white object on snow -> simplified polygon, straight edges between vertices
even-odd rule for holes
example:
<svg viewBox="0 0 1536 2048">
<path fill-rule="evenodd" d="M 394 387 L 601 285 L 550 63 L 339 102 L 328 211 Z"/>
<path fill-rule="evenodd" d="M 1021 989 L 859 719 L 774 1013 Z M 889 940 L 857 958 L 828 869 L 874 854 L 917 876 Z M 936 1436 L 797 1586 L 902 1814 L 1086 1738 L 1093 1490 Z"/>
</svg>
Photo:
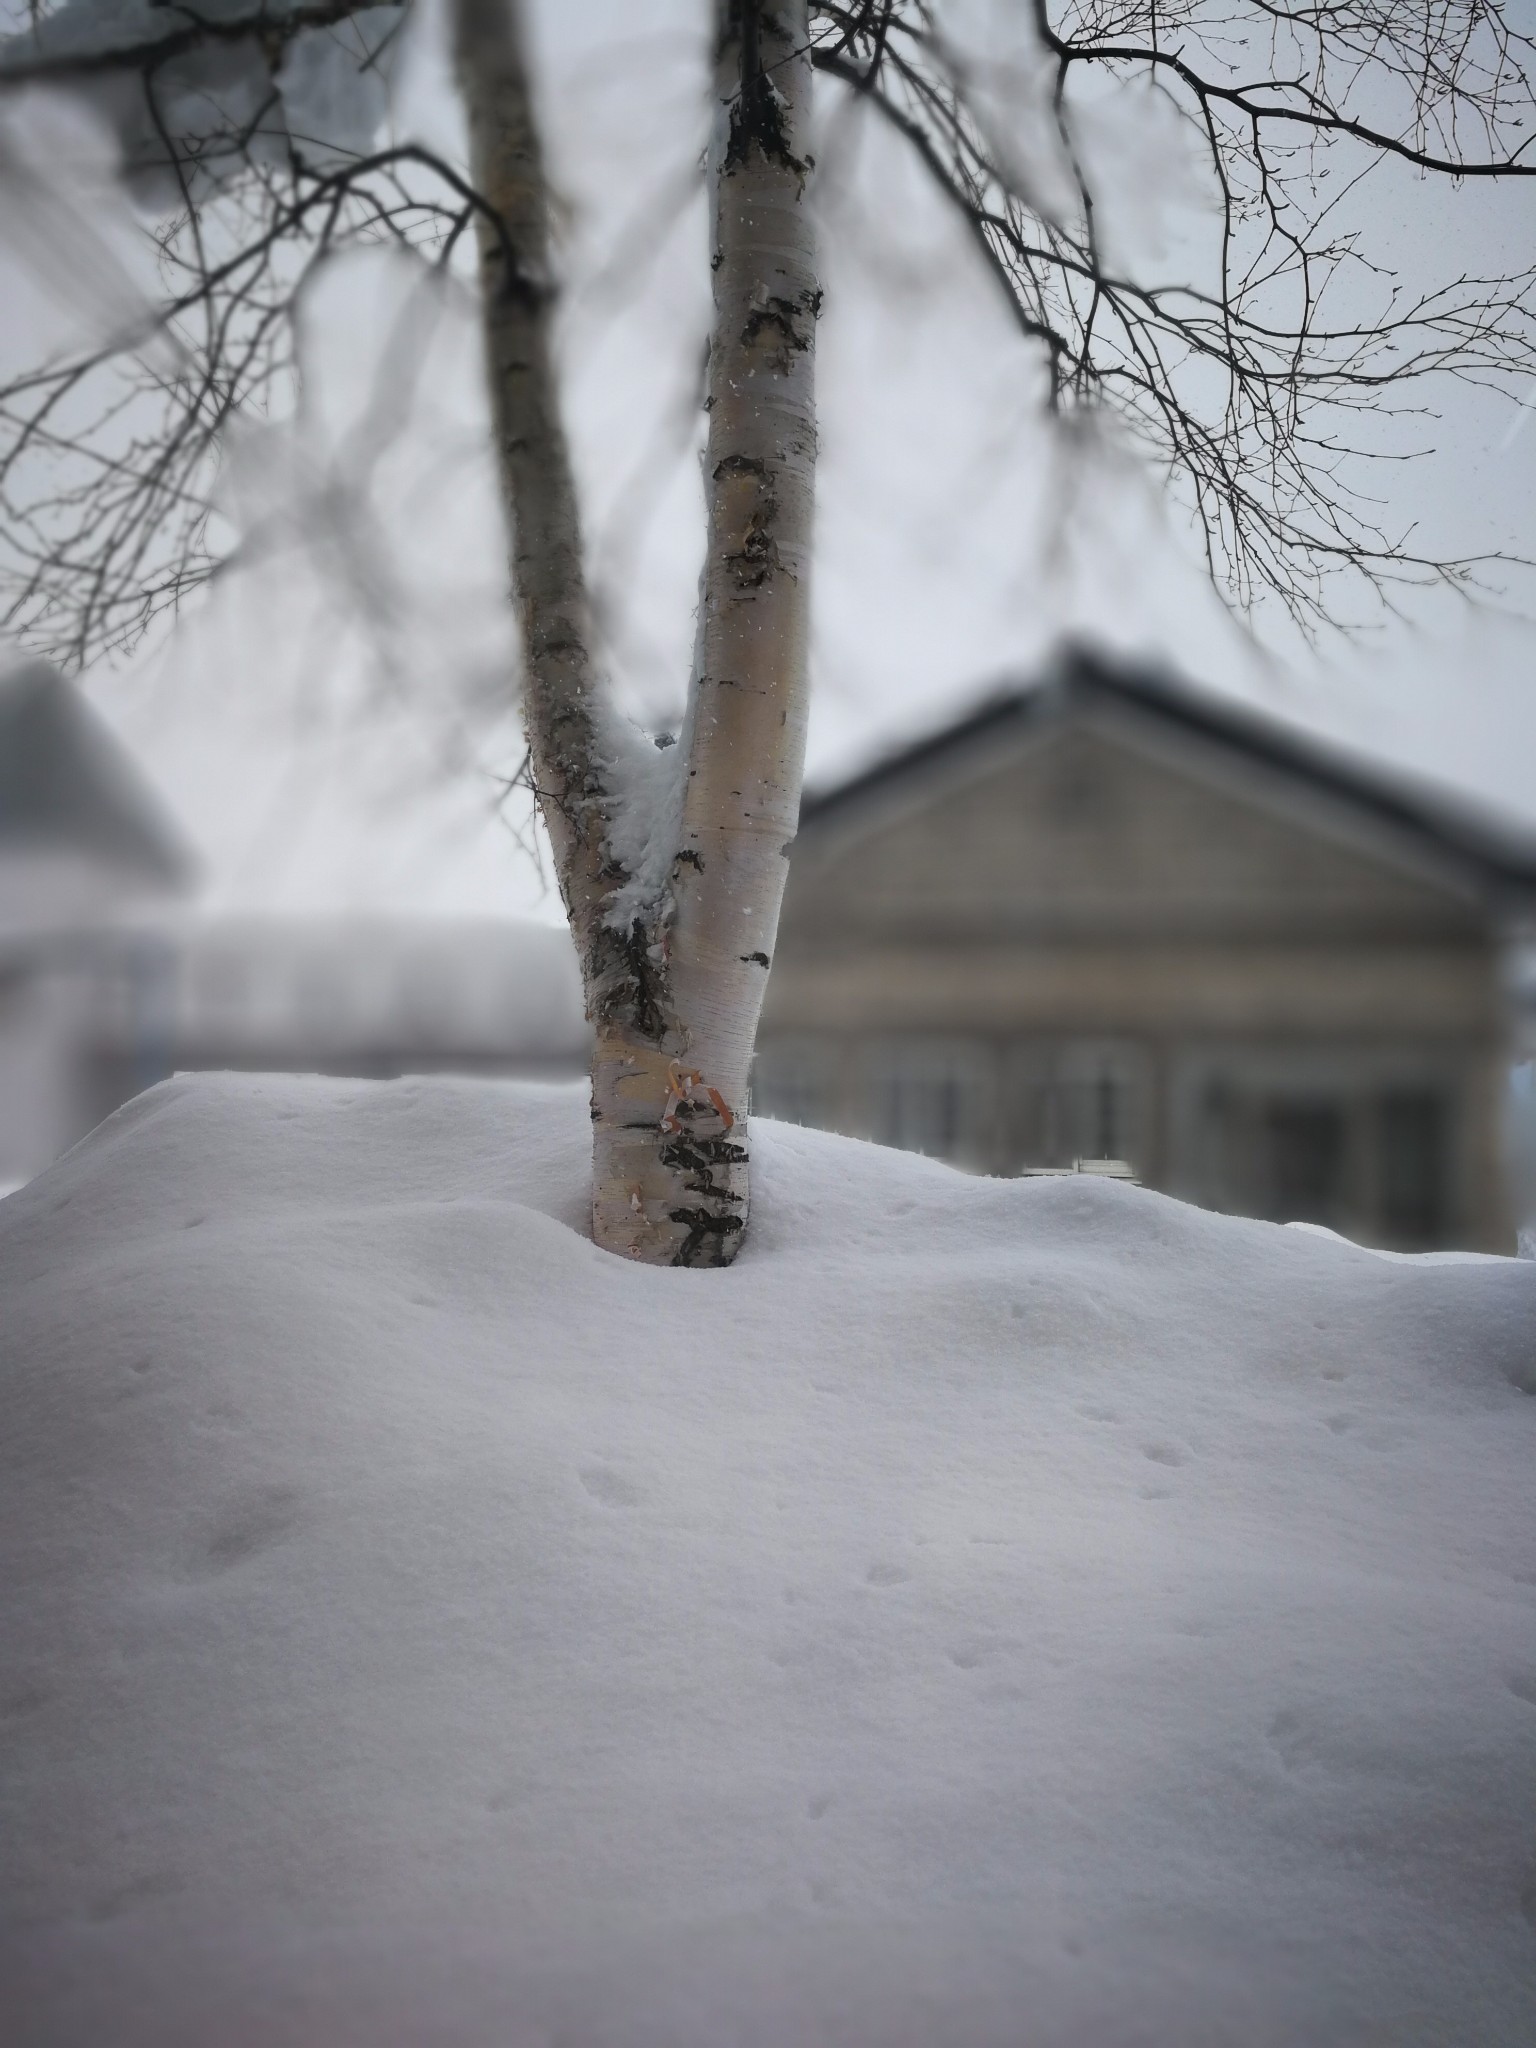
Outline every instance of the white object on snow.
<svg viewBox="0 0 1536 2048">
<path fill-rule="evenodd" d="M 1132 1166 L 1126 1160 L 1107 1158 L 1079 1158 L 1070 1166 L 1036 1166 L 1022 1168 L 1022 1178 L 1060 1177 L 1065 1175 L 1082 1174 L 1140 1184 Z"/>
<path fill-rule="evenodd" d="M 754 1235 L 726 1273 L 627 1267 L 585 1238 L 585 1092 L 432 1080 L 382 1084 L 198 1077 L 143 1096 L 0 1209 L 0 2004 L 18 2041 L 165 2048 L 217 2041 L 658 2048 L 797 2043 L 1322 2048 L 1536 2040 L 1536 1270 L 1520 1261 L 1390 1262 L 1312 1234 L 1210 1215 L 1092 1175 L 1001 1183 L 811 1131 L 758 1124 Z"/>
</svg>

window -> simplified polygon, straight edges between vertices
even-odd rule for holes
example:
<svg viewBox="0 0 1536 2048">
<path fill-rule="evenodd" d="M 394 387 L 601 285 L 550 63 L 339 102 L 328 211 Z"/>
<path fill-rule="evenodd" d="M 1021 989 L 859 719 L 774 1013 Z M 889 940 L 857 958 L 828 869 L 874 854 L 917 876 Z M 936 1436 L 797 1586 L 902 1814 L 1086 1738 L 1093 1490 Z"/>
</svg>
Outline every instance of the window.
<svg viewBox="0 0 1536 2048">
<path fill-rule="evenodd" d="M 1280 1221 L 1295 1220 L 1337 1225 L 1345 1198 L 1346 1121 L 1343 1104 L 1333 1099 L 1270 1099 L 1263 1108 L 1262 1133 L 1268 1214 Z"/>
<path fill-rule="evenodd" d="M 1381 1220 L 1391 1237 L 1408 1244 L 1433 1244 L 1445 1234 L 1445 1191 L 1447 1180 L 1447 1106 L 1443 1096 L 1432 1091 L 1405 1089 L 1382 1094 L 1377 1106 L 1377 1143 Z"/>
<path fill-rule="evenodd" d="M 869 1077 L 872 1134 L 877 1142 L 974 1167 L 989 1166 L 994 1148 L 998 1109 L 995 1062 L 989 1047 L 969 1042 L 916 1038 L 882 1043 L 873 1049 Z"/>
<path fill-rule="evenodd" d="M 1129 1062 L 1117 1051 L 1085 1047 L 1069 1049 L 1064 1059 L 1058 1084 L 1063 1098 L 1061 1112 L 1069 1154 L 1074 1158 L 1127 1159 L 1135 1149 L 1132 1131 L 1134 1097 Z"/>
<path fill-rule="evenodd" d="M 1421 1250 L 1451 1242 L 1456 1232 L 1456 1090 L 1453 1075 L 1435 1055 L 1410 1048 L 1386 1053 L 1355 1046 L 1295 1048 L 1269 1047 L 1212 1049 L 1180 1071 L 1171 1114 L 1173 1137 L 1170 1191 L 1217 1209 L 1278 1221 L 1317 1223 L 1369 1244 Z"/>
<path fill-rule="evenodd" d="M 1012 1148 L 1016 1166 L 1067 1166 L 1079 1159 L 1124 1159 L 1140 1167 L 1145 1148 L 1143 1127 L 1147 1097 L 1145 1056 L 1131 1043 L 1081 1041 L 1073 1043 L 1025 1042 L 1016 1047 L 1011 1064 L 1014 1123 Z"/>
<path fill-rule="evenodd" d="M 764 1117 L 801 1125 L 837 1128 L 840 1105 L 841 1048 L 835 1041 L 806 1037 L 772 1040 L 758 1048 L 752 1071 L 751 1097 L 753 1110 Z"/>
</svg>

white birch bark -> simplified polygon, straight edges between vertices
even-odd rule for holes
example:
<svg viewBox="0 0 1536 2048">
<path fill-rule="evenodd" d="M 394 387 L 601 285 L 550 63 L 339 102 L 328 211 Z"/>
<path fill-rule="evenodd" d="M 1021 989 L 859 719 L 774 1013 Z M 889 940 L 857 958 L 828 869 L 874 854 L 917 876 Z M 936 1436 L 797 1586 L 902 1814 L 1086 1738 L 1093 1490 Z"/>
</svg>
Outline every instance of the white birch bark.
<svg viewBox="0 0 1536 2048">
<path fill-rule="evenodd" d="M 813 221 L 807 195 L 810 73 L 806 0 L 733 0 L 723 10 L 716 74 L 716 130 L 710 158 L 714 187 L 714 322 L 708 380 L 707 541 L 696 674 L 680 752 L 686 776 L 664 933 L 668 1030 L 644 1044 L 625 1028 L 600 1031 L 594 1070 L 594 1225 L 598 1242 L 646 1259 L 721 1265 L 733 1257 L 748 1215 L 747 1081 L 798 813 L 808 704 L 808 608 L 815 435 L 813 369 L 817 291 Z M 673 1127 L 655 1144 L 657 1113 Z"/>
<path fill-rule="evenodd" d="M 496 216 L 479 222 L 487 359 L 524 651 L 524 710 L 535 780 L 581 960 L 595 1043 L 592 1083 L 594 1239 L 606 1248 L 653 1263 L 723 1265 L 734 1255 L 748 1216 L 748 1073 L 799 806 L 808 692 L 807 643 L 814 431 L 812 367 L 817 304 L 806 141 L 811 80 L 805 0 L 723 0 L 713 143 L 715 320 L 709 376 L 708 527 L 696 671 L 682 743 L 665 767 L 678 781 L 654 828 L 676 836 L 645 849 L 620 807 L 641 794 L 617 761 L 636 736 L 622 732 L 595 673 L 576 499 L 551 363 L 547 195 L 515 0 L 455 0 L 457 70 L 469 124 L 473 182 Z"/>
</svg>

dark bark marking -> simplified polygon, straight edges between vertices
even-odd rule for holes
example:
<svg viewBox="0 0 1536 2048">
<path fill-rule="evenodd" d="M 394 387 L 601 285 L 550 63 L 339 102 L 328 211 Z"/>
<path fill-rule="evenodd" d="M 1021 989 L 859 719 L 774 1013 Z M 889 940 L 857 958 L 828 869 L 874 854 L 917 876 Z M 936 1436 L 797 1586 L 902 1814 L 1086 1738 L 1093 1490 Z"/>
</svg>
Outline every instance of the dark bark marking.
<svg viewBox="0 0 1536 2048">
<path fill-rule="evenodd" d="M 783 354 L 805 352 L 811 345 L 812 337 L 799 323 L 799 317 L 808 312 L 814 321 L 815 311 L 805 303 L 805 295 L 799 300 L 790 300 L 770 294 L 749 312 L 740 337 L 743 346 L 752 347 L 766 329 L 774 329 L 781 336 Z M 819 301 L 820 293 L 813 295 Z"/>
<path fill-rule="evenodd" d="M 723 1134 L 701 1134 L 692 1130 L 678 1130 L 662 1147 L 659 1155 L 663 1165 L 698 1176 L 705 1185 L 688 1184 L 691 1190 L 738 1206 L 743 1198 L 728 1189 L 712 1184 L 719 1170 L 746 1163 L 748 1156 L 744 1147 Z M 715 1116 L 713 1108 L 707 1105 L 679 1104 L 673 1115 L 689 1110 L 696 1115 Z"/>
<path fill-rule="evenodd" d="M 772 528 L 779 509 L 775 500 L 770 498 L 750 517 L 740 551 L 725 554 L 724 561 L 731 568 L 738 590 L 758 589 L 782 566 Z"/>
<path fill-rule="evenodd" d="M 670 1135 L 659 1151 L 661 1165 L 682 1176 L 683 1190 L 700 1198 L 699 1205 L 669 1210 L 670 1220 L 686 1225 L 688 1234 L 672 1261 L 677 1266 L 719 1266 L 730 1262 L 732 1240 L 744 1227 L 744 1218 L 732 1212 L 744 1206 L 745 1197 L 729 1187 L 732 1169 L 747 1165 L 747 1150 L 724 1131 L 712 1134 L 698 1131 L 697 1120 L 714 1118 L 717 1113 L 709 1103 L 679 1102 L 672 1114 L 687 1126 Z"/>
<path fill-rule="evenodd" d="M 740 89 L 731 108 L 724 171 L 726 175 L 745 164 L 755 148 L 767 161 L 778 162 L 804 180 L 810 163 L 795 156 L 790 149 L 785 102 L 762 65 L 760 39 L 763 12 L 761 0 L 731 0 L 726 23 L 727 34 L 739 32 L 741 45 Z"/>
<path fill-rule="evenodd" d="M 609 1025 L 621 1020 L 642 1039 L 660 1045 L 667 1029 L 668 1006 L 665 973 L 653 956 L 653 936 L 642 919 L 636 918 L 625 932 L 600 924 L 591 939 L 588 966 L 595 1024 Z"/>
<path fill-rule="evenodd" d="M 688 1226 L 688 1235 L 672 1260 L 673 1267 L 720 1267 L 729 1263 L 728 1246 L 732 1237 L 742 1232 L 745 1226 L 742 1218 L 733 1215 L 717 1216 L 698 1208 L 679 1208 L 669 1212 L 670 1220 Z"/>
</svg>

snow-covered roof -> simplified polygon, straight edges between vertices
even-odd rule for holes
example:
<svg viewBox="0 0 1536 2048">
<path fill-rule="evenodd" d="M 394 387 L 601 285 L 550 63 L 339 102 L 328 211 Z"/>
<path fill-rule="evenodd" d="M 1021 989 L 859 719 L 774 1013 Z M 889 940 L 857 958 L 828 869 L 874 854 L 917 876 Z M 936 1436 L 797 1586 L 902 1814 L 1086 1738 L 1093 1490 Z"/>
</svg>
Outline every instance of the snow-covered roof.
<svg viewBox="0 0 1536 2048">
<path fill-rule="evenodd" d="M 1082 717 L 1128 721 L 1183 744 L 1217 770 L 1245 772 L 1336 812 L 1489 897 L 1525 902 L 1536 896 L 1536 833 L 1432 785 L 1340 748 L 1234 700 L 1197 687 L 1158 667 L 1121 661 L 1085 645 L 1068 645 L 1041 677 L 1010 681 L 988 694 L 958 720 L 881 759 L 836 786 L 806 793 L 800 830 L 812 833 L 853 825 L 863 811 L 888 796 L 909 795 L 937 775 L 947 780 L 994 766 L 1000 749 L 1026 742 Z"/>
</svg>

